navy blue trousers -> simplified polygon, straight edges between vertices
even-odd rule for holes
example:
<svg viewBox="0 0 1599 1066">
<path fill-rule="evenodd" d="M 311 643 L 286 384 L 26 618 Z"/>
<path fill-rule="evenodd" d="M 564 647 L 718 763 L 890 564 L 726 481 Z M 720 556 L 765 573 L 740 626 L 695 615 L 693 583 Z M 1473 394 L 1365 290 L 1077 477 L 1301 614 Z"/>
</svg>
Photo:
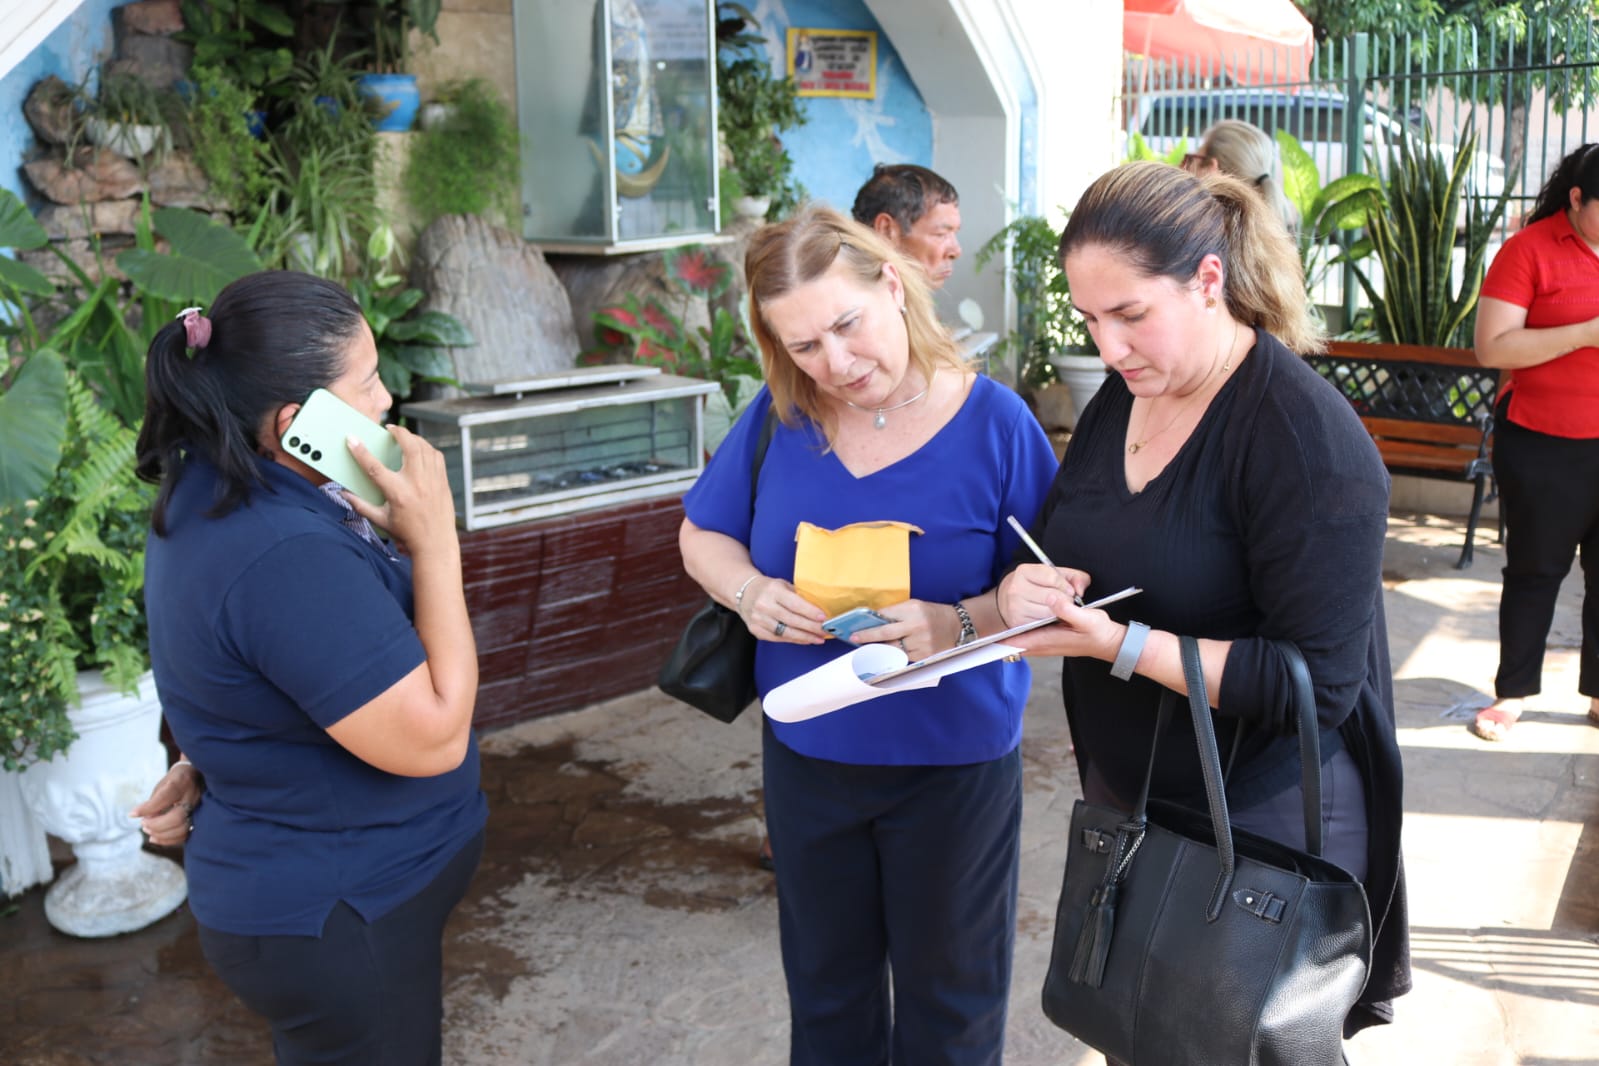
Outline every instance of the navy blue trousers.
<svg viewBox="0 0 1599 1066">
<path fill-rule="evenodd" d="M 465 893 L 483 851 L 484 832 L 477 833 L 421 892 L 370 924 L 343 901 L 331 913 L 320 936 L 243 936 L 198 926 L 201 950 L 216 972 L 247 1008 L 266 1018 L 271 1026 L 275 1057 L 280 1066 L 335 1064 L 339 1066 L 439 1066 L 442 1057 L 442 934 L 447 917 Z"/>
<path fill-rule="evenodd" d="M 1505 561 L 1499 618 L 1501 658 L 1494 689 L 1501 699 L 1539 694 L 1545 648 L 1560 588 L 1580 547 L 1584 584 L 1579 691 L 1584 696 L 1599 697 L 1599 439 L 1569 439 L 1548 435 L 1517 425 L 1503 415 L 1508 400 L 1500 406 L 1495 427 L 1493 462 L 1505 527 Z"/>
<path fill-rule="evenodd" d="M 782 953 L 791 1004 L 791 1066 L 998 1066 L 1002 1056 L 1016 917 L 1022 780 L 1018 750 L 993 761 L 959 766 L 862 766 L 809 758 L 784 747 L 766 726 L 763 748 L 766 817 L 776 865 Z"/>
</svg>

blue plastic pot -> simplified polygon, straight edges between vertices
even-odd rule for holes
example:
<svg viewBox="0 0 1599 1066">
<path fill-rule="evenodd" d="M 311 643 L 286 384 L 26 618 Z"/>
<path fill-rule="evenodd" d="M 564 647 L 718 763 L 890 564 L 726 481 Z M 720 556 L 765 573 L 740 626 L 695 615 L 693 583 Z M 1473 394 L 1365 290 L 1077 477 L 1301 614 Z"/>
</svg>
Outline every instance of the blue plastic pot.
<svg viewBox="0 0 1599 1066">
<path fill-rule="evenodd" d="M 396 132 L 409 130 L 413 124 L 420 105 L 420 97 L 414 74 L 363 74 L 357 80 L 357 87 L 363 96 L 374 102 L 377 114 L 373 121 L 375 129 L 382 132 Z"/>
</svg>

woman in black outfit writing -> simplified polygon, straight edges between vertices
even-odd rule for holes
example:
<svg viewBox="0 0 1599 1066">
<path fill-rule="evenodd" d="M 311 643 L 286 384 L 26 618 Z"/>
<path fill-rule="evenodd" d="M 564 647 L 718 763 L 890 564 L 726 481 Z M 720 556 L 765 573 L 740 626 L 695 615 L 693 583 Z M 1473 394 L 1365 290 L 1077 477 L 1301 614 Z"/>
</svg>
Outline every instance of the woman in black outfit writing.
<svg viewBox="0 0 1599 1066">
<path fill-rule="evenodd" d="M 1082 416 L 1039 520 L 1036 535 L 1049 557 L 1073 569 L 1021 565 L 1003 582 L 998 597 L 1007 625 L 1055 613 L 1063 622 L 1018 639 L 1033 654 L 1064 655 L 1063 691 L 1087 800 L 1131 810 L 1144 776 L 1161 691 L 1185 691 L 1178 635 L 1198 636 L 1221 751 L 1244 733 L 1228 791 L 1234 825 L 1304 848 L 1297 746 L 1289 713 L 1289 674 L 1270 640 L 1291 640 L 1302 652 L 1313 676 L 1322 736 L 1326 855 L 1365 882 L 1376 929 L 1371 978 L 1345 1032 L 1391 1019 L 1390 1000 L 1410 987 L 1401 854 L 1401 784 L 1380 576 L 1389 482 L 1375 448 L 1345 400 L 1295 354 L 1320 348 L 1320 332 L 1309 315 L 1295 248 L 1280 222 L 1247 186 L 1225 175 L 1197 177 L 1161 163 L 1125 165 L 1097 179 L 1074 209 L 1060 246 L 1071 293 L 1112 375 Z M 1152 794 L 1204 808 L 1204 792 L 1189 721 L 1179 714 L 1170 741 L 1160 744 Z M 1144 593 L 1104 611 L 1076 607 L 1072 597 L 1089 583 L 1102 592 L 1137 584 Z"/>
</svg>

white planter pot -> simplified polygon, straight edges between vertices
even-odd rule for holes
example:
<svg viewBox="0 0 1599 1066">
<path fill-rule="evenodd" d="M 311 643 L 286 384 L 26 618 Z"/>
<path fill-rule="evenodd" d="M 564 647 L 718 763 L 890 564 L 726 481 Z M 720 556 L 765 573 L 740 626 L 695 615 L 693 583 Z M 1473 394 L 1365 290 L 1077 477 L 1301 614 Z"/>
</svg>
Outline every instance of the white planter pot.
<svg viewBox="0 0 1599 1066">
<path fill-rule="evenodd" d="M 443 125 L 453 116 L 455 109 L 455 104 L 434 101 L 421 105 L 418 114 L 418 126 L 424 130 L 430 130 Z"/>
<path fill-rule="evenodd" d="M 20 774 L 0 771 L 0 892 L 7 896 L 15 896 L 36 885 L 49 882 L 53 874 L 45 831 L 23 798 L 20 781 Z"/>
<path fill-rule="evenodd" d="M 108 121 L 92 116 L 85 122 L 85 133 L 91 144 L 108 149 L 129 158 L 140 158 L 154 149 L 161 139 L 163 127 L 154 125 L 130 124 Z"/>
<path fill-rule="evenodd" d="M 746 196 L 740 196 L 733 199 L 734 211 L 738 218 L 758 223 L 764 222 L 765 218 L 770 207 L 770 197 L 762 196 L 758 197 Z"/>
<path fill-rule="evenodd" d="M 96 671 L 79 674 L 80 703 L 68 713 L 79 736 L 64 755 L 30 766 L 21 776 L 21 791 L 45 830 L 70 844 L 78 862 L 64 871 L 45 897 L 45 916 L 61 932 L 87 937 L 108 936 L 139 929 L 172 912 L 187 896 L 183 870 L 171 861 L 143 851 L 139 822 L 127 813 L 147 796 L 166 771 L 166 754 L 159 740 L 160 709 L 151 674 L 142 676 L 136 696 L 126 697 L 110 688 Z"/>
<path fill-rule="evenodd" d="M 1104 362 L 1096 355 L 1060 354 L 1049 357 L 1049 361 L 1055 369 L 1060 380 L 1070 390 L 1074 415 L 1074 426 L 1094 394 L 1104 382 L 1107 372 Z"/>
</svg>

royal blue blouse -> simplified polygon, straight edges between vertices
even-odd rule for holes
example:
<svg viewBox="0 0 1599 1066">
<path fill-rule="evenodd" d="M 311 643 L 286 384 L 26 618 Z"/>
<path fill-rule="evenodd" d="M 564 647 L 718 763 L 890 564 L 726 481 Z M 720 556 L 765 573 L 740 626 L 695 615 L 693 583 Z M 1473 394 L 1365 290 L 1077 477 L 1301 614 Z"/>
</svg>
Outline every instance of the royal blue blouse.
<svg viewBox="0 0 1599 1066">
<path fill-rule="evenodd" d="M 739 419 L 683 502 L 693 524 L 750 545 L 752 563 L 765 575 L 793 580 L 796 528 L 802 520 L 830 529 L 861 521 L 897 520 L 924 530 L 910 539 L 911 598 L 947 604 L 989 590 L 1005 571 L 1018 540 L 1005 521 L 1011 513 L 1026 525 L 1036 517 L 1057 467 L 1052 448 L 1034 416 L 1014 392 L 980 375 L 961 409 L 930 441 L 902 461 L 863 477 L 856 477 L 826 448 L 821 428 L 805 420 L 794 429 L 778 424 L 760 472 L 752 525 L 749 476 L 756 441 L 772 399 L 764 388 Z M 882 697 L 800 723 L 770 723 L 780 741 L 801 754 L 846 763 L 884 765 L 959 765 L 995 759 L 1018 745 L 1032 674 L 1025 663 L 995 663 L 947 677 L 936 687 Z M 761 694 L 850 650 L 838 640 L 816 646 L 760 641 L 756 661 L 757 686 Z"/>
</svg>

